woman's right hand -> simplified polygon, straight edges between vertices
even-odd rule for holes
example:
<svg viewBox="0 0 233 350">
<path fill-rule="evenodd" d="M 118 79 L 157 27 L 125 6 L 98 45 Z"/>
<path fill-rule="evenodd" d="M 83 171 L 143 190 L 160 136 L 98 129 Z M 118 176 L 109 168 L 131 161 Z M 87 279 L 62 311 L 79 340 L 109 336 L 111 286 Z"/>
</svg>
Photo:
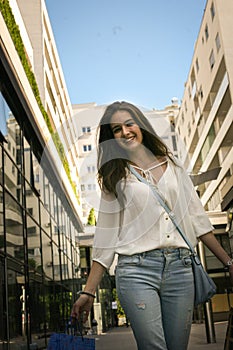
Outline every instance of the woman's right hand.
<svg viewBox="0 0 233 350">
<path fill-rule="evenodd" d="M 72 309 L 71 312 L 71 317 L 76 320 L 82 320 L 82 321 L 84 324 L 87 320 L 94 301 L 93 297 L 83 294 L 81 294 L 74 304 Z"/>
</svg>

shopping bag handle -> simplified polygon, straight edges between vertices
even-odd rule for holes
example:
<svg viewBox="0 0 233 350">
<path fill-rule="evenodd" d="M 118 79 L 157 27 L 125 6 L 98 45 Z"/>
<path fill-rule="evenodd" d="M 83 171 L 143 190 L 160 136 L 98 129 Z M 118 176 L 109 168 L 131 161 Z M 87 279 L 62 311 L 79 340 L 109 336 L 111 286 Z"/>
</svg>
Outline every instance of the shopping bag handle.
<svg viewBox="0 0 233 350">
<path fill-rule="evenodd" d="M 79 332 L 82 339 L 83 340 L 84 340 L 83 335 L 83 327 L 82 322 L 81 320 L 77 320 L 77 319 L 71 316 L 70 317 L 70 318 L 68 322 L 66 324 L 66 332 L 67 334 L 69 329 L 70 329 L 72 333 L 73 330 L 73 335 L 77 335 L 77 331 Z"/>
</svg>

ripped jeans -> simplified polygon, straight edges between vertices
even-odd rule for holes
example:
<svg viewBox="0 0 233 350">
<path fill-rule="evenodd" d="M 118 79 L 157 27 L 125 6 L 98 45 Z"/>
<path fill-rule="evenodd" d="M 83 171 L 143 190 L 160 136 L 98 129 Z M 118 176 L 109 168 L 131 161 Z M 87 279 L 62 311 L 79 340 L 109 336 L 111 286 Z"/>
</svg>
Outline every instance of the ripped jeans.
<svg viewBox="0 0 233 350">
<path fill-rule="evenodd" d="M 139 350 L 187 350 L 192 321 L 194 297 L 194 286 L 191 262 L 189 255 L 189 250 L 185 248 L 169 248 L 167 249 L 158 249 L 130 256 L 120 255 L 116 269 L 116 284 L 118 296 L 122 306 L 130 322 L 137 344 Z"/>
</svg>

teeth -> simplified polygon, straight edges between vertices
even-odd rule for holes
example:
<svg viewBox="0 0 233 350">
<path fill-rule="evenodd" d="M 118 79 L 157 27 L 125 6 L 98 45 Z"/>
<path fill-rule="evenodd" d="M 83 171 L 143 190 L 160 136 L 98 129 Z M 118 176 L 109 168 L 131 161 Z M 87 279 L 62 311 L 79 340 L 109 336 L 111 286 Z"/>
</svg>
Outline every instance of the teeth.
<svg viewBox="0 0 233 350">
<path fill-rule="evenodd" d="M 129 142 L 133 140 L 135 138 L 133 137 L 126 139 L 125 142 Z"/>
</svg>

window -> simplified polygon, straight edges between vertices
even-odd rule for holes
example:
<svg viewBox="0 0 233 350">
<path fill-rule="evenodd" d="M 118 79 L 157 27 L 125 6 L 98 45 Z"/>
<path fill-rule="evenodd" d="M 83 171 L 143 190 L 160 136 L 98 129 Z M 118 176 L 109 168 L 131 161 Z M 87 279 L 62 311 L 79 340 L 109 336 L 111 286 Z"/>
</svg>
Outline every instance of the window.
<svg viewBox="0 0 233 350">
<path fill-rule="evenodd" d="M 54 265 L 54 274 L 55 276 L 59 276 L 60 274 L 60 265 Z"/>
<path fill-rule="evenodd" d="M 198 73 L 199 69 L 199 62 L 197 58 L 196 60 L 196 70 Z"/>
<path fill-rule="evenodd" d="M 34 249 L 32 248 L 33 249 L 29 249 L 27 250 L 29 255 L 34 255 Z"/>
<path fill-rule="evenodd" d="M 184 122 L 184 113 L 182 111 L 181 118 L 183 124 Z"/>
<path fill-rule="evenodd" d="M 219 33 L 217 33 L 215 40 L 217 52 L 218 52 L 221 46 L 220 40 Z"/>
<path fill-rule="evenodd" d="M 172 140 L 173 150 L 176 151 L 177 151 L 177 145 L 176 138 L 173 134 L 172 136 Z"/>
<path fill-rule="evenodd" d="M 95 166 L 91 165 L 93 166 L 87 166 L 87 169 L 88 173 L 94 173 L 95 171 Z"/>
<path fill-rule="evenodd" d="M 26 189 L 25 193 L 27 197 L 32 196 L 33 193 L 31 189 Z"/>
<path fill-rule="evenodd" d="M 17 165 L 21 165 L 21 150 L 19 149 L 17 149 L 16 156 L 16 161 Z"/>
<path fill-rule="evenodd" d="M 83 145 L 83 150 L 84 152 L 88 152 L 91 151 L 92 147 L 90 144 L 88 145 Z"/>
<path fill-rule="evenodd" d="M 211 6 L 210 10 L 211 14 L 212 21 L 214 19 L 215 15 L 215 10 L 214 3 L 212 3 Z"/>
<path fill-rule="evenodd" d="M 207 42 L 209 35 L 209 33 L 208 26 L 206 23 L 205 32 L 205 36 Z"/>
<path fill-rule="evenodd" d="M 82 127 L 82 132 L 85 133 L 90 133 L 91 131 L 91 127 L 89 126 L 86 126 Z"/>
<path fill-rule="evenodd" d="M 170 124 L 170 128 L 171 132 L 175 132 L 175 127 L 174 123 L 171 122 Z"/>
<path fill-rule="evenodd" d="M 213 50 L 212 50 L 209 58 L 210 68 L 212 69 L 215 63 L 215 59 Z"/>
<path fill-rule="evenodd" d="M 28 227 L 27 231 L 28 233 L 28 237 L 30 235 L 31 236 L 36 235 L 36 226 L 31 226 L 33 227 Z"/>
<path fill-rule="evenodd" d="M 87 187 L 88 191 L 91 191 L 94 190 L 92 191 L 96 190 L 96 184 L 88 184 Z"/>
<path fill-rule="evenodd" d="M 188 124 L 188 136 L 190 136 L 191 132 L 191 130 L 190 121 Z"/>
<path fill-rule="evenodd" d="M 191 98 L 191 90 L 189 85 L 188 90 L 189 98 Z"/>
<path fill-rule="evenodd" d="M 82 184 L 81 187 L 81 191 L 85 191 L 85 185 Z"/>
<path fill-rule="evenodd" d="M 203 163 L 204 162 L 211 148 L 216 136 L 215 131 L 213 123 L 209 130 L 209 132 L 204 142 L 200 152 L 202 159 Z"/>
<path fill-rule="evenodd" d="M 200 86 L 199 90 L 199 94 L 201 98 L 202 100 L 203 98 L 203 93 L 202 86 Z"/>
<path fill-rule="evenodd" d="M 192 124 L 196 123 L 195 122 L 195 116 L 193 110 L 191 114 L 192 116 Z"/>
</svg>

